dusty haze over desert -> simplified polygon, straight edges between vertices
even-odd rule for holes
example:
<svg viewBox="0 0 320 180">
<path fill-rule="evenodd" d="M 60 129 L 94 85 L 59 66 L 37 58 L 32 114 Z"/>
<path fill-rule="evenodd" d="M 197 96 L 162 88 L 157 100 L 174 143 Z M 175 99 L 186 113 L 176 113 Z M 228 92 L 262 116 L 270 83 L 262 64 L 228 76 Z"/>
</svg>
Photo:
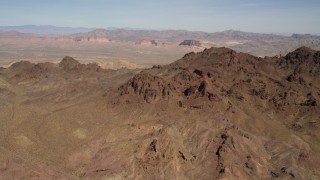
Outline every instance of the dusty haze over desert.
<svg viewBox="0 0 320 180">
<path fill-rule="evenodd" d="M 211 0 L 177 0 L 165 1 L 141 0 L 137 1 L 125 0 L 68 0 L 64 1 L 34 0 L 28 1 L 15 0 L 0 2 L 0 180 L 41 179 L 73 180 L 82 179 L 249 179 L 320 179 L 320 2 L 313 0 L 307 1 L 245 0 L 233 1 Z"/>
</svg>

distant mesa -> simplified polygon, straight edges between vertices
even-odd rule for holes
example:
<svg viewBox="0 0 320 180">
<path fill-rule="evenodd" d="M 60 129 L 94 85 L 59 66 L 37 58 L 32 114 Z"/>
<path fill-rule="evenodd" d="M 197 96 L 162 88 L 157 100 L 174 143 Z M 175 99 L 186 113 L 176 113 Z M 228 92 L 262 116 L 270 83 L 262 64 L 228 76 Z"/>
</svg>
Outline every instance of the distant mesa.
<svg viewBox="0 0 320 180">
<path fill-rule="evenodd" d="M 162 46 L 166 44 L 157 40 L 154 40 L 144 39 L 142 40 L 141 40 L 135 43 L 137 45 L 153 46 Z"/>
<path fill-rule="evenodd" d="M 185 40 L 178 45 L 180 46 L 196 46 L 201 47 L 202 45 L 200 41 L 196 40 Z"/>
</svg>

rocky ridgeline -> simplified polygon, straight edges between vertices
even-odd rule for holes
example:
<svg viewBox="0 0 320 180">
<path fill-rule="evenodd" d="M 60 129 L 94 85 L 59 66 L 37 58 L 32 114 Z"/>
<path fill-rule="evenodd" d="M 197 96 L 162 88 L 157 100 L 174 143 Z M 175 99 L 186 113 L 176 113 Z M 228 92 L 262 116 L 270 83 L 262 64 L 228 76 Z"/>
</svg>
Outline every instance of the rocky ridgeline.
<svg viewBox="0 0 320 180">
<path fill-rule="evenodd" d="M 240 102 L 246 102 L 258 99 L 253 102 L 266 103 L 270 106 L 282 111 L 292 106 L 316 106 L 320 100 L 319 80 L 317 79 L 320 68 L 318 52 L 305 48 L 300 48 L 284 57 L 267 59 L 258 58 L 244 53 L 239 53 L 227 48 L 213 48 L 207 49 L 200 53 L 190 53 L 186 55 L 181 59 L 169 65 L 156 67 L 146 70 L 132 78 L 129 82 L 119 88 L 120 96 L 130 100 L 130 96 L 137 96 L 149 103 L 160 101 L 176 101 L 181 107 L 191 99 L 208 103 L 220 101 L 221 99 L 228 98 L 235 99 Z M 168 74 L 159 76 L 159 72 L 169 72 Z M 190 108 L 195 105 L 189 104 Z M 271 74 L 271 70 L 275 72 Z M 318 83 L 316 86 L 312 84 Z"/>
</svg>

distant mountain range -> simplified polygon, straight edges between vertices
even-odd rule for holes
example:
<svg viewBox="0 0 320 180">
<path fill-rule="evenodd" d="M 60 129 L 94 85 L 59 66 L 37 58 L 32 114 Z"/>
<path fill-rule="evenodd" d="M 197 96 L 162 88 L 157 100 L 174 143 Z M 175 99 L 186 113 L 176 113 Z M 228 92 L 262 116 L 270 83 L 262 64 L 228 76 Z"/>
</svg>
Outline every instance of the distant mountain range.
<svg viewBox="0 0 320 180">
<path fill-rule="evenodd" d="M 89 32 L 95 29 L 91 28 L 87 28 L 81 27 L 77 28 L 69 27 L 59 27 L 47 25 L 43 25 L 39 26 L 35 25 L 24 25 L 22 26 L 0 26 L 0 30 L 7 31 L 16 31 L 22 33 L 27 33 L 43 35 L 68 35 L 76 33 L 82 33 Z"/>
<path fill-rule="evenodd" d="M 110 28 L 104 29 L 78 28 L 47 26 L 38 26 L 28 25 L 26 26 L 0 26 L 0 37 L 29 37 L 39 39 L 48 39 L 56 41 L 58 40 L 84 42 L 119 42 L 128 43 L 126 42 L 140 44 L 136 42 L 157 42 L 160 44 L 178 45 L 185 40 L 194 41 L 198 41 L 202 44 L 202 48 L 217 47 L 229 47 L 240 52 L 244 52 L 259 56 L 274 55 L 285 54 L 299 47 L 304 46 L 318 50 L 320 50 L 320 36 L 308 34 L 293 34 L 289 36 L 285 35 L 260 33 L 245 32 L 236 30 L 229 30 L 211 33 L 198 31 L 176 30 L 146 30 L 125 28 L 125 29 Z"/>
<path fill-rule="evenodd" d="M 185 40 L 196 40 L 200 41 L 205 44 L 209 44 L 217 46 L 234 46 L 240 44 L 245 44 L 250 42 L 259 43 L 263 42 L 266 43 L 273 43 L 294 41 L 295 43 L 299 41 L 304 41 L 293 49 L 303 45 L 309 46 L 305 41 L 315 40 L 318 42 L 312 42 L 311 45 L 317 44 L 320 39 L 320 36 L 313 35 L 309 34 L 293 34 L 290 36 L 286 36 L 274 34 L 265 34 L 257 33 L 245 32 L 234 30 L 229 30 L 220 32 L 210 33 L 197 31 L 177 30 L 164 30 L 160 31 L 154 30 L 143 30 L 121 29 L 97 29 L 92 31 L 84 33 L 77 33 L 70 36 L 75 37 L 89 37 L 94 38 L 98 37 L 102 38 L 106 38 L 110 40 L 121 41 L 131 41 L 135 42 L 140 41 L 143 39 L 147 39 L 156 40 L 168 43 L 175 43 L 175 44 L 183 42 Z"/>
<path fill-rule="evenodd" d="M 196 34 L 206 36 L 216 34 L 224 35 L 232 33 L 232 34 L 241 32 L 243 31 L 232 30 L 228 30 L 220 32 L 211 33 L 198 31 L 178 30 L 148 30 L 144 29 L 126 28 L 119 28 L 109 27 L 104 29 L 98 28 L 76 27 L 60 27 L 49 25 L 23 25 L 21 26 L 0 26 L 0 30 L 5 31 L 15 31 L 21 33 L 25 33 L 43 35 L 68 35 L 80 33 L 87 33 L 92 31 L 101 33 L 106 30 L 112 32 L 119 37 L 119 35 L 125 36 L 126 33 L 129 37 L 133 33 L 137 34 L 142 33 L 140 34 L 148 33 L 144 35 L 153 35 L 154 33 L 161 34 L 167 34 L 167 35 L 179 33 L 183 34 L 184 36 L 192 34 Z M 264 34 L 283 36 L 290 36 L 296 34 L 289 32 L 276 32 L 272 33 L 252 33 L 258 35 Z M 307 34 L 313 36 L 320 36 L 320 33 L 316 34 Z M 108 34 L 107 31 L 103 33 Z"/>
</svg>

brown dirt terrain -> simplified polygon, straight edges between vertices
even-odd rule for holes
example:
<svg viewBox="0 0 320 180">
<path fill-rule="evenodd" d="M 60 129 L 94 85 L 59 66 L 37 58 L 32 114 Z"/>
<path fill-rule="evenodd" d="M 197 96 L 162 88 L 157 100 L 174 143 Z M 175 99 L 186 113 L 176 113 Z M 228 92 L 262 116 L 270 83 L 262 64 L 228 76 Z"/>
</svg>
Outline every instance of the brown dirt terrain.
<svg viewBox="0 0 320 180">
<path fill-rule="evenodd" d="M 0 177 L 4 179 L 147 179 L 320 179 L 320 145 L 319 133 L 320 71 L 320 52 L 305 47 L 301 47 L 283 57 L 272 57 L 260 58 L 244 53 L 239 53 L 227 48 L 210 48 L 198 53 L 190 53 L 174 63 L 142 70 L 105 70 L 94 64 L 81 64 L 70 57 L 65 57 L 59 64 L 19 62 L 0 70 L 0 153 Z"/>
</svg>

